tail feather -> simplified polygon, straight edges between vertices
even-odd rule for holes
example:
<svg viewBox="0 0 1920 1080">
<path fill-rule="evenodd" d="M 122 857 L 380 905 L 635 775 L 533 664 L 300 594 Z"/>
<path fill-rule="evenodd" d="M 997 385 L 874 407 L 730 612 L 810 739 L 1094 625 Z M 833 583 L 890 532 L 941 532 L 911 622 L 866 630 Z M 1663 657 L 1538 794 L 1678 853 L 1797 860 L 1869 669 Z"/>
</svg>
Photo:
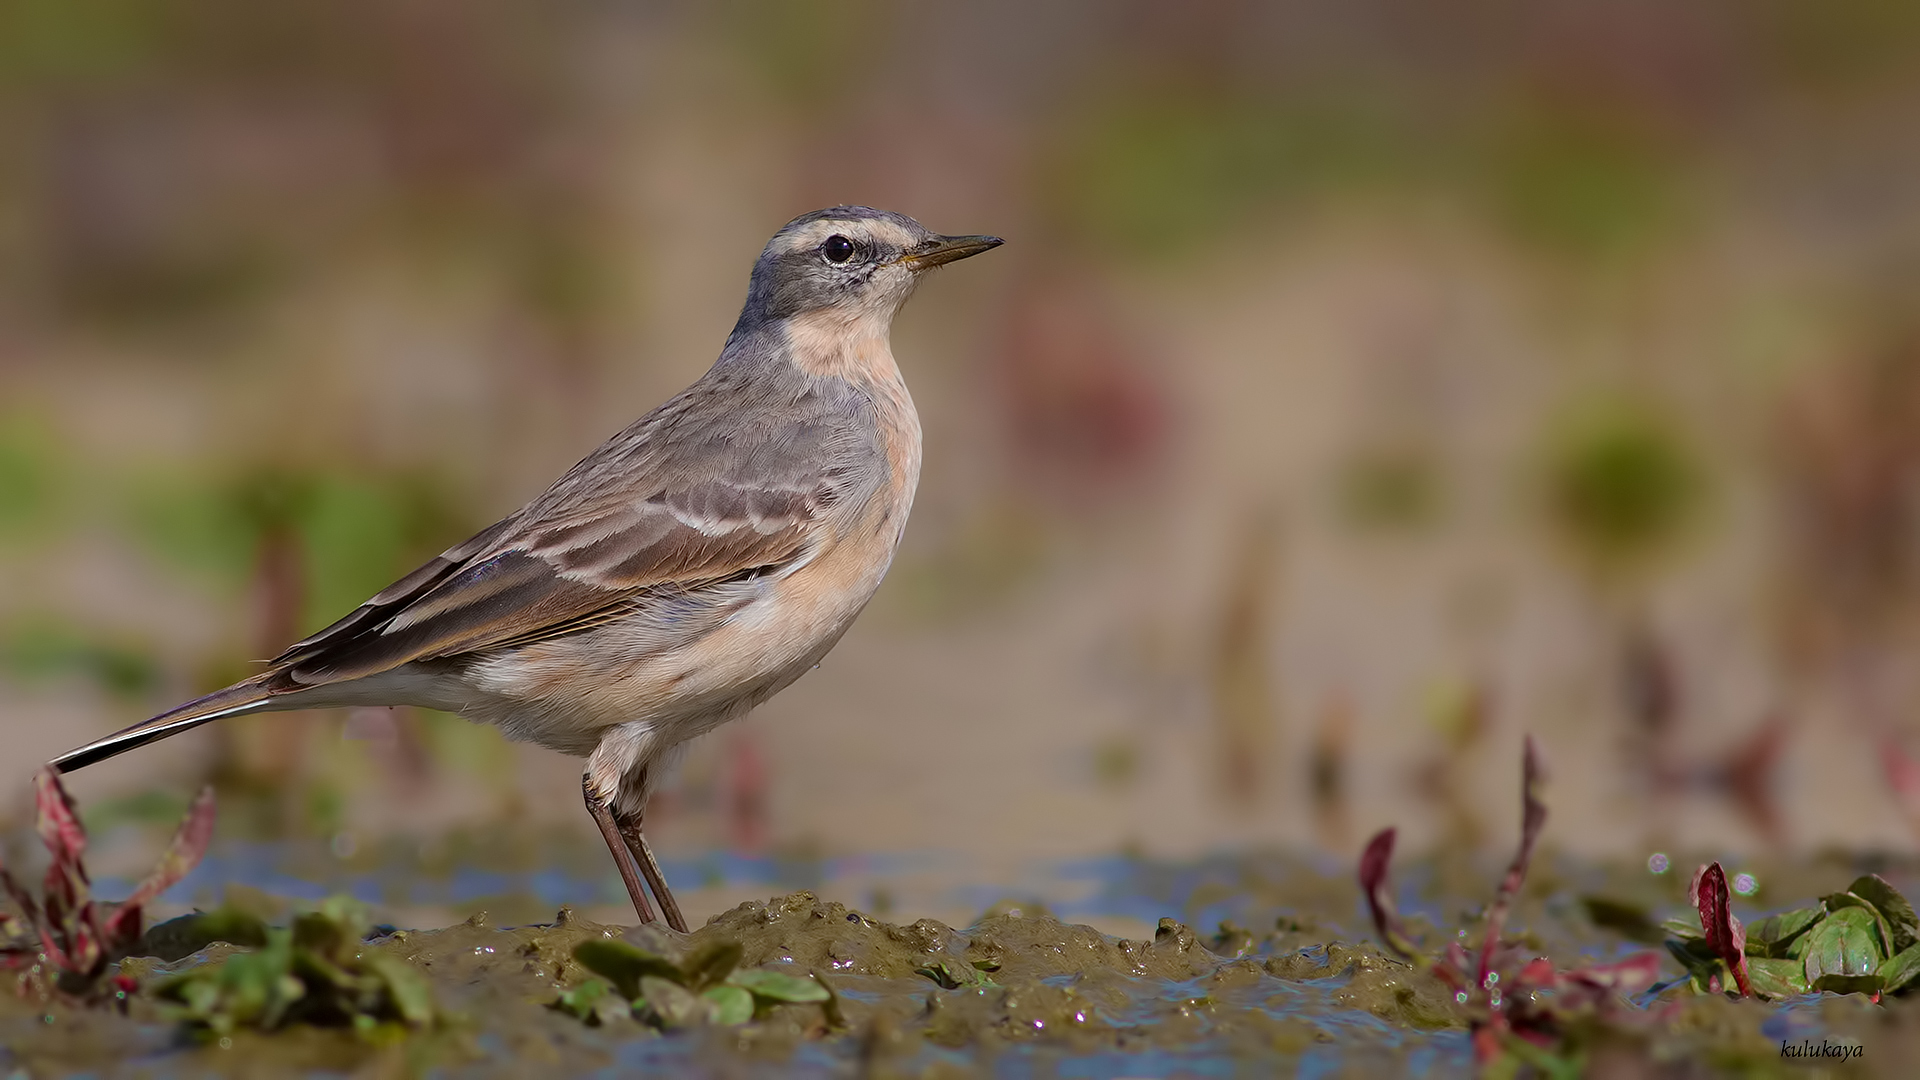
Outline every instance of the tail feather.
<svg viewBox="0 0 1920 1080">
<path fill-rule="evenodd" d="M 217 719 L 259 711 L 269 707 L 269 699 L 277 695 L 267 687 L 267 677 L 258 677 L 213 692 L 58 757 L 50 763 L 58 772 L 68 773 Z"/>
</svg>

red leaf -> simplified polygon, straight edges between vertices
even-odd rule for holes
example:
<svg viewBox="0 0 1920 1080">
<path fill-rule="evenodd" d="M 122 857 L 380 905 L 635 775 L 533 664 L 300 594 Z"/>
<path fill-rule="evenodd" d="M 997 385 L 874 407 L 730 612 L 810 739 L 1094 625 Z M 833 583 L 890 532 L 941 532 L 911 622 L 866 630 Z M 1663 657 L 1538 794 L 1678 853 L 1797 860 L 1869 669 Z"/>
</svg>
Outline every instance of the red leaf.
<svg viewBox="0 0 1920 1080">
<path fill-rule="evenodd" d="M 1559 978 L 1550 959 L 1541 956 L 1528 963 L 1515 977 L 1511 992 L 1519 993 L 1527 989 L 1539 988 L 1544 989 L 1553 987 L 1558 983 Z"/>
<path fill-rule="evenodd" d="M 1660 959 L 1655 953 L 1644 952 L 1610 964 L 1592 966 L 1565 973 L 1565 978 L 1597 988 L 1611 990 L 1625 994 L 1635 993 L 1649 986 L 1659 977 Z"/>
<path fill-rule="evenodd" d="M 41 935 L 50 944 L 57 943 L 63 968 L 75 963 L 87 968 L 98 934 L 89 937 L 84 930 L 97 930 L 92 910 L 90 884 L 83 861 L 88 839 L 76 810 L 56 771 L 44 766 L 35 775 L 36 829 L 51 857 L 43 884 L 42 909 L 44 916 Z"/>
<path fill-rule="evenodd" d="M 1386 828 L 1372 837 L 1363 852 L 1359 867 L 1359 882 L 1370 901 L 1380 893 L 1385 883 L 1396 835 L 1395 828 Z"/>
<path fill-rule="evenodd" d="M 86 834 L 73 803 L 59 779 L 58 773 L 50 767 L 42 767 L 34 776 L 37 817 L 37 830 L 44 844 L 57 862 L 66 862 L 78 867 L 88 844 Z"/>
<path fill-rule="evenodd" d="M 105 934 L 110 946 L 130 945 L 139 935 L 142 909 L 153 899 L 185 877 L 202 860 L 211 840 L 215 817 L 214 793 L 211 785 L 203 788 L 192 804 L 159 863 L 128 899 L 114 911 L 106 923 Z"/>
<path fill-rule="evenodd" d="M 1499 1030 L 1489 1025 L 1477 1028 L 1473 1031 L 1472 1040 L 1477 1062 L 1483 1066 L 1498 1059 L 1502 1054 Z"/>
<path fill-rule="evenodd" d="M 1551 1050 L 1559 1041 L 1558 1032 L 1550 1026 L 1545 1028 L 1535 1026 L 1531 1024 L 1524 1028 L 1516 1026 L 1516 1035 L 1533 1045 L 1545 1049 Z"/>
<path fill-rule="evenodd" d="M 1692 894 L 1698 910 L 1701 926 L 1706 943 L 1728 966 L 1743 997 L 1752 995 L 1744 952 L 1746 936 L 1743 925 L 1730 912 L 1728 887 L 1722 866 L 1716 861 L 1709 864 L 1695 875 Z"/>
<path fill-rule="evenodd" d="M 1363 853 L 1359 868 L 1359 882 L 1367 901 L 1376 930 L 1387 947 L 1403 958 L 1413 958 L 1414 950 L 1395 909 L 1387 882 L 1387 873 L 1396 836 L 1395 828 L 1386 828 L 1371 839 Z"/>
<path fill-rule="evenodd" d="M 1478 993 L 1482 988 L 1472 985 L 1469 973 L 1470 961 L 1463 947 L 1456 941 L 1450 941 L 1442 958 L 1434 967 L 1435 974 L 1448 984 L 1449 988 L 1455 991 L 1468 990 Z"/>
<path fill-rule="evenodd" d="M 92 975 L 107 962 L 98 931 L 91 918 L 79 918 L 69 933 L 68 954 L 68 970 L 80 975 Z M 90 911 L 83 914 L 90 916 Z"/>
</svg>

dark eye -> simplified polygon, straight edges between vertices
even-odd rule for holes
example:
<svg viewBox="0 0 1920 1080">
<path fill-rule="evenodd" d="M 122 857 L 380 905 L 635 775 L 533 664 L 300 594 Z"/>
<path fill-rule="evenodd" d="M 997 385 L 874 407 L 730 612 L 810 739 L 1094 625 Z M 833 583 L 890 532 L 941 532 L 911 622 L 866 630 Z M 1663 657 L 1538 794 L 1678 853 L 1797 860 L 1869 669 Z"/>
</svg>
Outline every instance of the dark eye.
<svg viewBox="0 0 1920 1080">
<path fill-rule="evenodd" d="M 846 263 L 855 251 L 855 245 L 844 236 L 834 235 L 827 238 L 823 244 L 821 250 L 828 261 L 835 264 Z"/>
</svg>

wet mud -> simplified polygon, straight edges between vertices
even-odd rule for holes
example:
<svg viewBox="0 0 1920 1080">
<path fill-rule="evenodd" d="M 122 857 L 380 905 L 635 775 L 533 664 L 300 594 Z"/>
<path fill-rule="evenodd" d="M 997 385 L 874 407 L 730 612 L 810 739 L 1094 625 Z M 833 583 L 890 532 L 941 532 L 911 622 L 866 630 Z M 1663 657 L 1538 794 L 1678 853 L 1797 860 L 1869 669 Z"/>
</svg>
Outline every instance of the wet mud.
<svg viewBox="0 0 1920 1080">
<path fill-rule="evenodd" d="M 1475 1065 L 1463 1019 L 1445 986 L 1381 952 L 1357 918 L 1352 885 L 1283 861 L 1221 860 L 1175 867 L 1139 863 L 1107 884 L 1112 897 L 1178 912 L 1190 921 L 1162 918 L 1151 937 L 1123 938 L 1057 918 L 1035 904 L 1001 904 L 964 929 L 930 919 L 895 923 L 803 891 L 737 905 L 688 935 L 590 922 L 564 908 L 550 924 L 499 927 L 482 916 L 439 930 L 377 930 L 362 948 L 404 961 L 429 983 L 443 1018 L 429 1029 L 368 1032 L 295 1025 L 270 1033 L 241 1029 L 224 1038 L 183 1028 L 147 993 L 132 995 L 125 1010 L 85 1008 L 31 994 L 0 993 L 0 1076 L 441 1075 L 445 1076 L 622 1075 L 642 1071 L 698 1076 L 999 1076 L 1470 1075 Z M 1782 1056 L 1786 1045 L 1852 1045 L 1852 1056 L 1820 1064 L 1864 1075 L 1898 1075 L 1920 1055 L 1914 1002 L 1819 995 L 1773 1004 L 1673 994 L 1642 1003 L 1659 1021 L 1594 1045 L 1588 1070 L 1636 1075 L 1805 1075 L 1803 1060 Z M 830 1001 L 778 1004 L 738 1027 L 699 1023 L 664 1030 L 617 1009 L 586 1021 L 550 1006 L 562 992 L 595 978 L 573 956 L 581 942 L 617 938 L 674 961 L 718 940 L 739 943 L 742 969 L 779 970 L 826 984 Z M 1523 896 L 1517 925 L 1541 951 L 1564 961 L 1613 957 L 1644 948 L 1594 926 L 1582 913 L 1581 897 L 1602 894 L 1660 909 L 1677 884 L 1627 868 L 1557 866 Z M 1413 863 L 1404 905 L 1431 940 L 1472 910 L 1446 897 L 1472 895 L 1485 881 L 1469 863 Z M 189 922 L 159 925 L 121 969 L 151 987 L 170 975 L 234 956 L 236 946 L 195 940 Z M 1817 862 L 1765 871 L 1782 882 L 1840 876 Z"/>
</svg>

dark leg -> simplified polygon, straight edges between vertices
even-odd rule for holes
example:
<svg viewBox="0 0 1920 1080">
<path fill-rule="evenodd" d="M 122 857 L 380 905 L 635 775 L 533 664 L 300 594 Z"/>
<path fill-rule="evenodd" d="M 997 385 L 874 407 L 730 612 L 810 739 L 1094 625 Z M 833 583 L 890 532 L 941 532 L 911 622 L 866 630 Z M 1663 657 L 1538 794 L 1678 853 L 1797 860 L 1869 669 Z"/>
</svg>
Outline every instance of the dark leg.
<svg viewBox="0 0 1920 1080">
<path fill-rule="evenodd" d="M 659 904 L 670 927 L 682 933 L 688 932 L 686 921 L 641 830 L 642 813 L 636 812 L 630 815 L 615 814 L 614 819 L 618 824 L 619 830 Z"/>
<path fill-rule="evenodd" d="M 646 897 L 632 851 L 607 804 L 595 791 L 589 777 L 583 777 L 583 790 L 586 808 L 599 828 L 620 873 L 634 906 L 639 922 L 643 924 L 654 922 L 656 918 Z M 637 821 L 634 836 L 638 836 Z"/>
</svg>

